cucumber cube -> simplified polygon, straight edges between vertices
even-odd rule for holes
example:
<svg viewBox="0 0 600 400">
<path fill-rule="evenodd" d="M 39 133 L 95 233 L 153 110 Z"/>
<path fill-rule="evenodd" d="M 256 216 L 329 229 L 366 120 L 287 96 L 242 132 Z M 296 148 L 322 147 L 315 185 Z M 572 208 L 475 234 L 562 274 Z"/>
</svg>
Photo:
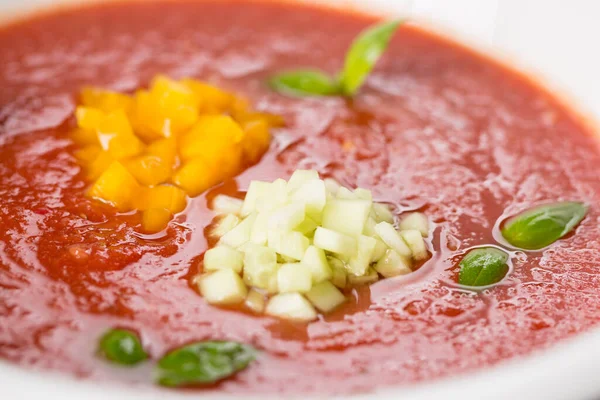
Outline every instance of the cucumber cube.
<svg viewBox="0 0 600 400">
<path fill-rule="evenodd" d="M 242 206 L 241 213 L 242 216 L 246 216 L 256 211 L 257 202 L 262 198 L 269 194 L 272 183 L 261 181 L 251 181 Z"/>
<path fill-rule="evenodd" d="M 270 299 L 266 307 L 266 314 L 279 318 L 303 322 L 308 322 L 317 318 L 317 312 L 309 301 L 299 293 L 283 293 L 275 296 Z"/>
<path fill-rule="evenodd" d="M 324 313 L 329 313 L 346 301 L 345 297 L 330 281 L 324 281 L 314 286 L 306 295 L 307 299 L 320 311 Z"/>
<path fill-rule="evenodd" d="M 199 291 L 209 304 L 227 305 L 236 304 L 243 302 L 247 295 L 247 288 L 240 276 L 233 269 L 222 269 L 203 277 L 199 281 Z"/>
<path fill-rule="evenodd" d="M 361 188 L 357 188 L 353 192 L 356 198 L 369 201 L 372 202 L 373 200 L 372 192 L 369 190 Z"/>
<path fill-rule="evenodd" d="M 375 248 L 371 262 L 376 262 L 378 261 L 385 256 L 385 254 L 388 249 L 384 242 L 377 238 L 376 239 L 376 244 Z"/>
<path fill-rule="evenodd" d="M 319 173 L 314 170 L 296 170 L 292 175 L 289 180 L 287 184 L 287 189 L 289 194 L 291 194 L 297 190 L 307 182 L 312 181 L 320 181 Z"/>
<path fill-rule="evenodd" d="M 257 291 L 253 289 L 249 290 L 249 291 L 245 301 L 245 304 L 247 308 L 256 313 L 262 313 L 265 308 L 265 299 L 264 295 Z"/>
<path fill-rule="evenodd" d="M 272 211 L 277 209 L 287 204 L 288 203 L 287 184 L 285 180 L 281 179 L 277 179 L 272 183 L 267 191 L 257 200 L 256 204 L 256 208 L 259 212 L 266 211 Z"/>
<path fill-rule="evenodd" d="M 347 284 L 347 275 L 344 263 L 340 260 L 336 258 L 332 257 L 327 257 L 328 262 L 332 269 L 332 275 L 331 282 L 337 287 L 341 289 L 345 288 Z"/>
<path fill-rule="evenodd" d="M 352 200 L 354 200 L 358 199 L 357 195 L 352 191 L 346 187 L 340 186 L 337 191 L 336 194 L 336 198 L 341 199 Z"/>
<path fill-rule="evenodd" d="M 315 246 L 324 250 L 349 258 L 356 254 L 357 248 L 357 240 L 350 236 L 326 228 L 318 227 L 315 232 L 313 241 Z"/>
<path fill-rule="evenodd" d="M 261 212 L 257 214 L 257 215 L 251 230 L 250 242 L 259 245 L 263 246 L 267 244 L 268 236 L 268 231 L 269 219 L 271 215 L 269 212 Z"/>
<path fill-rule="evenodd" d="M 306 216 L 303 222 L 294 229 L 295 230 L 301 233 L 305 236 L 307 237 L 311 237 L 313 236 L 315 231 L 318 226 L 318 223 L 310 217 Z"/>
<path fill-rule="evenodd" d="M 392 249 L 404 257 L 410 258 L 412 257 L 412 253 L 410 249 L 401 236 L 394 228 L 390 223 L 386 222 L 380 222 L 375 226 L 375 230 L 385 244 Z"/>
<path fill-rule="evenodd" d="M 288 263 L 280 266 L 277 275 L 278 292 L 283 293 L 287 293 L 294 292 L 305 293 L 311 290 L 312 284 L 312 277 L 309 269 L 300 263 Z"/>
<path fill-rule="evenodd" d="M 358 250 L 356 254 L 352 256 L 346 266 L 349 273 L 357 276 L 361 276 L 366 274 L 372 259 L 377 244 L 376 239 L 362 235 L 358 239 Z"/>
<path fill-rule="evenodd" d="M 291 231 L 304 221 L 305 217 L 305 208 L 304 204 L 298 203 L 293 203 L 273 211 L 270 216 L 268 228 L 269 230 L 284 231 Z"/>
<path fill-rule="evenodd" d="M 277 269 L 278 269 L 276 252 L 272 249 L 264 246 L 253 245 L 247 249 L 244 256 L 244 263 L 243 272 L 244 282 L 249 286 L 265 289 L 269 289 L 270 280 L 272 276 L 276 275 Z"/>
<path fill-rule="evenodd" d="M 394 217 L 388 205 L 383 203 L 373 203 L 373 211 L 376 222 L 387 222 L 391 224 L 394 223 Z"/>
<path fill-rule="evenodd" d="M 400 230 L 416 230 L 420 232 L 423 237 L 427 237 L 429 233 L 429 221 L 426 215 L 422 213 L 418 212 L 414 212 L 409 214 L 402 218 L 399 226 Z"/>
<path fill-rule="evenodd" d="M 427 259 L 429 256 L 425 242 L 420 231 L 416 230 L 404 230 L 406 231 L 401 231 L 401 235 L 404 240 L 412 251 L 413 259 L 418 261 Z"/>
<path fill-rule="evenodd" d="M 241 221 L 239 217 L 233 214 L 228 214 L 219 218 L 210 231 L 210 235 L 214 237 L 220 238 L 239 224 Z"/>
<path fill-rule="evenodd" d="M 353 286 L 357 286 L 369 284 L 373 283 L 379 280 L 378 272 L 372 268 L 368 268 L 366 274 L 358 276 L 352 274 L 348 274 L 347 278 L 349 284 Z"/>
<path fill-rule="evenodd" d="M 320 219 L 322 213 L 327 201 L 327 194 L 324 182 L 320 180 L 313 180 L 306 182 L 295 191 L 291 196 L 292 202 L 306 205 L 306 214 L 315 219 Z"/>
<path fill-rule="evenodd" d="M 211 209 L 218 214 L 240 214 L 243 206 L 244 202 L 243 200 L 225 195 L 220 194 L 215 197 L 212 201 Z"/>
<path fill-rule="evenodd" d="M 227 268 L 234 270 L 238 274 L 242 273 L 243 263 L 243 254 L 237 250 L 225 245 L 220 245 L 206 251 L 204 257 L 203 266 L 205 271 L 214 271 Z"/>
<path fill-rule="evenodd" d="M 297 261 L 301 260 L 303 256 L 310 244 L 310 240 L 299 232 L 293 231 L 289 232 L 269 231 L 268 242 L 269 247 L 273 249 L 281 255 Z"/>
<path fill-rule="evenodd" d="M 310 270 L 313 283 L 318 283 L 332 279 L 332 271 L 327 260 L 325 252 L 321 249 L 313 245 L 308 247 L 301 261 L 304 266 Z"/>
<path fill-rule="evenodd" d="M 374 267 L 377 272 L 386 278 L 388 278 L 400 275 L 405 275 L 411 273 L 410 262 L 407 258 L 402 256 L 392 249 L 388 249 L 384 257 L 380 259 Z"/>
<path fill-rule="evenodd" d="M 231 230 L 221 237 L 219 243 L 227 245 L 234 248 L 238 248 L 250 240 L 252 227 L 256 218 L 256 213 L 254 213 L 249 215 Z"/>
<path fill-rule="evenodd" d="M 322 227 L 328 229 L 354 237 L 357 237 L 362 234 L 371 208 L 371 202 L 366 200 L 335 199 L 328 202 L 325 207 L 323 213 Z"/>
</svg>

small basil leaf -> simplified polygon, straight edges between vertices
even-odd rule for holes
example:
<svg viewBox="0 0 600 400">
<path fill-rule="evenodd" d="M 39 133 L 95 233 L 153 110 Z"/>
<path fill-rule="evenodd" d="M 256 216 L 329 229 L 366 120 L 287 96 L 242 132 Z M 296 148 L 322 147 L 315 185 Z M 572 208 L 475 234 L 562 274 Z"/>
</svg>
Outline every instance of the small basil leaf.
<svg viewBox="0 0 600 400">
<path fill-rule="evenodd" d="M 144 350 L 140 340 L 136 333 L 127 330 L 119 329 L 111 329 L 100 338 L 99 345 L 99 353 L 109 361 L 123 365 L 131 366 L 145 360 L 148 356 Z"/>
<path fill-rule="evenodd" d="M 509 257 L 507 253 L 496 248 L 490 247 L 485 247 L 472 250 L 460 261 L 459 283 L 466 286 L 477 287 L 491 285 L 500 282 L 506 275 L 509 269 L 507 263 Z"/>
<path fill-rule="evenodd" d="M 290 95 L 299 96 L 324 96 L 335 95 L 340 93 L 339 85 L 329 76 L 322 72 L 315 70 L 299 70 L 284 72 L 273 77 L 269 80 L 269 84 L 272 89 L 278 92 Z"/>
<path fill-rule="evenodd" d="M 401 23 L 401 21 L 395 21 L 378 24 L 364 31 L 356 38 L 346 56 L 344 68 L 340 77 L 340 81 L 343 93 L 347 96 L 352 96 L 358 91 L 375 65 L 387 48 L 392 37 Z"/>
<path fill-rule="evenodd" d="M 537 250 L 545 247 L 560 239 L 576 227 L 583 220 L 589 208 L 581 202 L 559 202 L 533 208 L 525 211 L 507 220 L 502 230 L 502 236 L 514 247 L 530 250 Z"/>
<path fill-rule="evenodd" d="M 191 344 L 172 351 L 166 355 L 158 362 L 157 371 L 157 381 L 160 385 L 172 387 L 200 384 L 211 384 L 231 376 L 244 369 L 255 359 L 256 351 L 253 347 L 235 342 L 223 341 L 206 341 Z"/>
</svg>

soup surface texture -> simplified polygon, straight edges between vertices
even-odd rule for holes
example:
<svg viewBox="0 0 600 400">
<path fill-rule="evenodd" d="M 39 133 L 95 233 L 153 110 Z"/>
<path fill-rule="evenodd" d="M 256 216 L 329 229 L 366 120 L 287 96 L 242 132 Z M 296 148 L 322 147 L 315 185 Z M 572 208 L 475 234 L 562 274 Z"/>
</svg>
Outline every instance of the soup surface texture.
<svg viewBox="0 0 600 400">
<path fill-rule="evenodd" d="M 596 137 L 563 106 L 528 80 L 464 48 L 407 24 L 401 28 L 360 94 L 352 100 L 337 98 L 290 98 L 271 92 L 263 81 L 274 72 L 301 66 L 316 66 L 332 73 L 340 68 L 347 47 L 358 32 L 375 21 L 370 17 L 297 4 L 216 1 L 115 3 L 58 11 L 0 29 L 0 336 L 0 357 L 36 369 L 54 369 L 93 379 L 151 383 L 144 366 L 130 370 L 108 366 L 95 356 L 98 337 L 111 326 L 138 330 L 153 359 L 182 344 L 205 339 L 229 339 L 251 344 L 262 350 L 259 360 L 241 373 L 209 390 L 232 392 L 355 392 L 381 385 L 407 384 L 490 366 L 502 360 L 532 352 L 587 329 L 600 322 L 600 276 L 599 179 L 600 151 Z M 377 200 L 395 204 L 400 212 L 423 209 L 435 224 L 432 259 L 407 278 L 389 279 L 354 292 L 354 299 L 332 314 L 306 325 L 209 306 L 189 284 L 207 244 L 203 233 L 214 216 L 206 200 L 217 193 L 235 194 L 246 190 L 249 180 L 285 178 L 296 168 L 315 169 L 347 185 L 371 188 Z M 260 163 L 205 195 L 193 199 L 164 235 L 138 234 L 139 215 L 118 213 L 84 197 L 84 178 L 73 155 L 67 132 L 72 128 L 76 93 L 86 84 L 133 92 L 159 73 L 175 77 L 195 77 L 247 96 L 259 109 L 284 116 L 289 126 L 274 132 L 272 147 Z M 559 200 L 580 200 L 590 205 L 590 213 L 574 234 L 539 252 L 512 252 L 512 271 L 500 285 L 477 294 L 456 287 L 457 262 L 470 247 L 496 243 L 493 232 L 497 221 L 533 205 Z"/>
</svg>

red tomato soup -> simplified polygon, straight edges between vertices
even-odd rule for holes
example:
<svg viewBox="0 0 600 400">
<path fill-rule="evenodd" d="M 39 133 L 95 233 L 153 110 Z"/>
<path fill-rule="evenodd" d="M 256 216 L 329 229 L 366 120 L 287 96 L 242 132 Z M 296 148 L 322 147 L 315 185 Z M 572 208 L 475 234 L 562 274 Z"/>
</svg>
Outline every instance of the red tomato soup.
<svg viewBox="0 0 600 400">
<path fill-rule="evenodd" d="M 359 93 L 351 101 L 338 97 L 292 98 L 273 92 L 263 83 L 274 72 L 309 65 L 333 73 L 340 68 L 351 39 L 376 20 L 367 16 L 303 5 L 263 2 L 215 1 L 113 3 L 61 10 L 9 25 L 0 31 L 0 285 L 0 357 L 30 368 L 62 371 L 90 379 L 153 383 L 143 367 L 130 370 L 111 366 L 96 356 L 98 338 L 110 327 L 124 327 L 138 332 L 152 360 L 172 349 L 198 340 L 223 339 L 249 343 L 261 351 L 257 361 L 239 374 L 209 389 L 237 393 L 352 393 L 380 386 L 408 384 L 491 366 L 503 360 L 542 349 L 600 322 L 600 230 L 598 209 L 600 150 L 597 139 L 571 112 L 529 80 L 465 48 L 409 24 L 401 26 L 384 56 Z M 398 213 L 422 209 L 433 222 L 432 258 L 410 277 L 389 279 L 353 291 L 353 299 L 334 312 L 306 325 L 209 305 L 189 283 L 208 244 L 204 233 L 214 216 L 206 201 L 217 193 L 241 194 L 252 180 L 286 178 L 297 168 L 314 169 L 349 186 L 372 189 L 375 199 L 396 205 Z M 69 138 L 78 91 L 87 84 L 133 93 L 157 74 L 201 79 L 248 97 L 258 109 L 283 116 L 288 126 L 274 131 L 270 149 L 258 164 L 205 194 L 190 200 L 187 209 L 160 235 L 139 234 L 140 214 L 122 213 L 85 197 L 85 181 Z M 498 221 L 532 206 L 561 200 L 578 200 L 591 206 L 586 218 L 573 233 L 541 251 L 511 251 L 511 272 L 500 284 L 480 292 L 464 291 L 456 283 L 460 259 L 471 247 L 498 243 L 494 231 Z"/>
</svg>

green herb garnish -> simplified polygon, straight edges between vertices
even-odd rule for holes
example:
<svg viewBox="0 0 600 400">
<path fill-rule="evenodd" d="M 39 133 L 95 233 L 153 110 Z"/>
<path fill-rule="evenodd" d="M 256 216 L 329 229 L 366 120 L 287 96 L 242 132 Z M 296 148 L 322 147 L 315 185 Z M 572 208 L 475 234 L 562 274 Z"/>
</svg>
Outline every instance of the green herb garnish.
<svg viewBox="0 0 600 400">
<path fill-rule="evenodd" d="M 545 247 L 560 239 L 574 229 L 583 219 L 589 209 L 585 204 L 578 202 L 560 202 L 533 208 L 523 212 L 511 218 L 507 221 L 502 229 L 502 236 L 514 247 L 530 250 L 537 250 Z"/>
<path fill-rule="evenodd" d="M 199 384 L 211 384 L 231 376 L 244 369 L 255 359 L 256 351 L 253 347 L 235 342 L 223 341 L 206 341 L 188 345 L 172 351 L 166 355 L 158 362 L 157 371 L 157 381 L 160 385 L 172 387 L 185 386 Z"/>
<path fill-rule="evenodd" d="M 387 48 L 392 37 L 402 21 L 393 21 L 377 24 L 365 30 L 355 39 L 347 53 L 343 69 L 337 78 L 315 69 L 303 69 L 290 71 L 275 75 L 269 81 L 271 88 L 276 91 L 281 93 L 300 96 L 329 96 L 340 95 L 350 97 L 356 94 Z"/>
<path fill-rule="evenodd" d="M 477 287 L 492 285 L 501 281 L 506 275 L 509 269 L 507 262 L 509 257 L 507 253 L 499 249 L 492 247 L 483 247 L 472 250 L 466 254 L 460 263 L 459 283 L 466 286 Z"/>
<path fill-rule="evenodd" d="M 99 353 L 108 360 L 115 363 L 128 366 L 134 365 L 145 360 L 148 356 L 144 349 L 138 336 L 136 333 L 122 329 L 111 329 L 100 338 L 99 345 Z"/>
</svg>

